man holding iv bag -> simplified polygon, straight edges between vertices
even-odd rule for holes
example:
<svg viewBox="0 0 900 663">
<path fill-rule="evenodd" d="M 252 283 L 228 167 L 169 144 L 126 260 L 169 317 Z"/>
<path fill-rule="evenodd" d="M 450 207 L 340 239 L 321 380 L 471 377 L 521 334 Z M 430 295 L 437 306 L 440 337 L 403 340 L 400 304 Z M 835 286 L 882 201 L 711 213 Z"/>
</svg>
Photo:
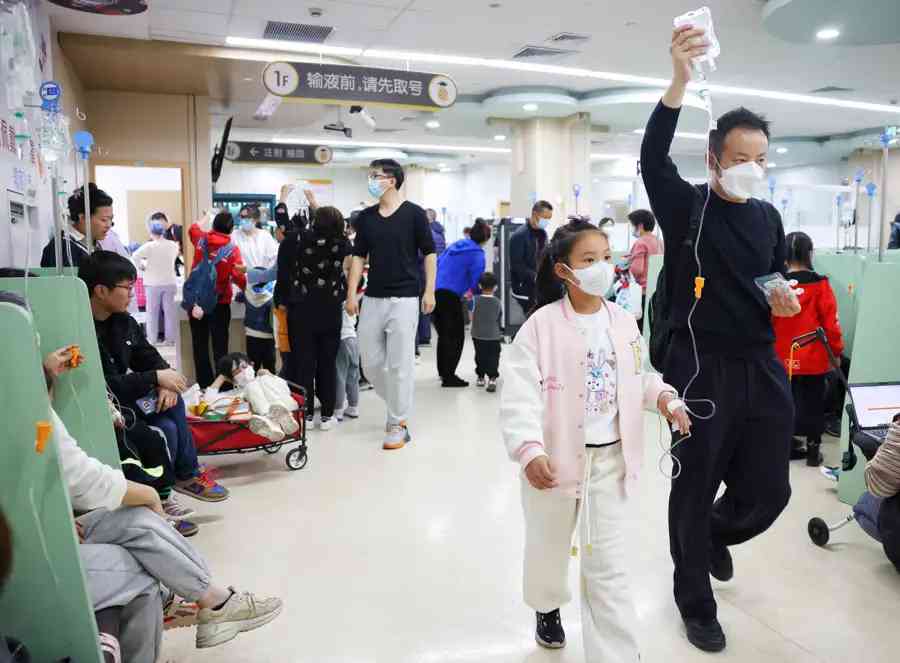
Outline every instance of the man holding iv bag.
<svg viewBox="0 0 900 663">
<path fill-rule="evenodd" d="M 673 435 L 673 478 L 669 504 L 670 548 L 674 563 L 674 593 L 690 642 L 704 651 L 721 651 L 726 645 L 709 576 L 727 582 L 734 573 L 729 547 L 742 543 L 767 530 L 785 507 L 790 497 L 789 456 L 793 426 L 793 404 L 787 376 L 775 354 L 771 315 L 791 317 L 800 311 L 799 301 L 788 283 L 771 276 L 785 269 L 786 247 L 781 217 L 773 206 L 752 196 L 764 182 L 769 144 L 769 122 L 743 107 L 724 114 L 709 135 L 708 165 L 709 183 L 696 188 L 681 178 L 669 155 L 685 93 L 695 71 L 693 62 L 709 53 L 713 32 L 685 24 L 673 31 L 670 48 L 673 67 L 673 80 L 647 123 L 641 154 L 642 177 L 665 240 L 666 297 L 671 334 L 663 365 L 665 381 L 678 389 L 692 414 L 693 426 L 689 440 Z M 780 285 L 766 289 L 756 282 L 771 281 Z M 722 481 L 728 489 L 716 500 Z"/>
</svg>

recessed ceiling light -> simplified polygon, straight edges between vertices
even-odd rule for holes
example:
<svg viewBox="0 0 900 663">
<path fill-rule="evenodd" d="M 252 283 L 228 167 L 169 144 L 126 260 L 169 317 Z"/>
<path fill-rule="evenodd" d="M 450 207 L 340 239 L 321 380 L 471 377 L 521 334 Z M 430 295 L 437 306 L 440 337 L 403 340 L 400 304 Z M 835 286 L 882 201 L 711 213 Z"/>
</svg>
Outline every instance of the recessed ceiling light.
<svg viewBox="0 0 900 663">
<path fill-rule="evenodd" d="M 253 77 L 245 77 L 244 76 L 243 81 L 247 82 L 251 82 L 255 80 Z"/>
<path fill-rule="evenodd" d="M 529 112 L 533 112 L 537 111 L 539 107 L 538 104 L 534 103 L 527 103 L 522 106 L 524 111 Z"/>
<path fill-rule="evenodd" d="M 439 121 L 435 120 L 431 120 L 427 122 L 426 123 L 426 127 L 430 129 L 436 129 L 440 128 L 441 125 Z"/>
<path fill-rule="evenodd" d="M 705 141 L 709 138 L 705 133 L 683 132 L 677 131 L 674 137 L 679 138 L 697 140 L 701 140 Z M 643 135 L 645 133 L 645 129 L 636 129 L 632 132 L 639 135 Z"/>
<path fill-rule="evenodd" d="M 770 161 L 767 165 L 768 168 L 778 168 L 777 163 L 771 162 Z"/>
<path fill-rule="evenodd" d="M 819 40 L 824 41 L 832 40 L 840 36 L 841 32 L 839 29 L 832 27 L 828 27 L 819 30 L 816 34 L 816 38 Z"/>
<path fill-rule="evenodd" d="M 505 137 L 507 136 L 502 134 L 498 134 L 494 136 L 494 140 L 499 142 L 501 141 L 505 141 L 507 137 Z"/>
<path fill-rule="evenodd" d="M 779 154 L 785 154 L 789 151 L 788 148 L 784 147 L 778 147 L 775 151 Z"/>
<path fill-rule="evenodd" d="M 493 2 L 488 5 L 488 7 L 494 9 L 502 7 L 502 3 L 497 2 Z"/>
</svg>

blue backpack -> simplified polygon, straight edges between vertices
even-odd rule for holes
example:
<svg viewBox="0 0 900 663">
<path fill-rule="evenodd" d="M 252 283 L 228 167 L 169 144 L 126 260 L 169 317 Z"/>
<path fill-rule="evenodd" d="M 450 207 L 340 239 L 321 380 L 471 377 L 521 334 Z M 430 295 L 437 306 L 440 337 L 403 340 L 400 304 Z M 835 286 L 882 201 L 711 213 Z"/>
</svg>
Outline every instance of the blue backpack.
<svg viewBox="0 0 900 663">
<path fill-rule="evenodd" d="M 214 258 L 209 257 L 207 241 L 204 237 L 198 244 L 198 249 L 203 250 L 203 259 L 190 273 L 184 284 L 182 306 L 189 314 L 195 305 L 200 307 L 206 316 L 212 314 L 218 302 L 218 293 L 216 292 L 217 266 L 221 261 L 227 259 L 233 251 L 234 246 L 230 243 L 220 248 Z"/>
</svg>

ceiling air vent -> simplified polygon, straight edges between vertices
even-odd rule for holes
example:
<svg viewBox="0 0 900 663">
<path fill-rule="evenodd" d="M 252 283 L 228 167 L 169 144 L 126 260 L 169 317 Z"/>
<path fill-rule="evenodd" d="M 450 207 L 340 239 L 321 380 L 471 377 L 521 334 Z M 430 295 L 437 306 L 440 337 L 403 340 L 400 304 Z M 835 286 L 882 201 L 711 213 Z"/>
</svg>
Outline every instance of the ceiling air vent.
<svg viewBox="0 0 900 663">
<path fill-rule="evenodd" d="M 573 44 L 582 43 L 590 40 L 592 38 L 588 35 L 569 32 L 561 32 L 550 37 L 547 41 L 552 43 L 561 44 Z"/>
<path fill-rule="evenodd" d="M 571 50 L 545 47 L 541 46 L 527 45 L 513 55 L 513 59 L 558 58 L 569 55 L 576 52 Z"/>
<path fill-rule="evenodd" d="M 810 94 L 824 94 L 843 93 L 854 92 L 855 90 L 851 88 L 842 87 L 836 86 L 825 86 L 811 91 Z"/>
<path fill-rule="evenodd" d="M 311 43 L 322 43 L 331 35 L 334 30 L 333 26 L 325 26 L 273 21 L 269 21 L 266 26 L 263 37 L 266 39 L 271 39 L 287 41 Z"/>
</svg>

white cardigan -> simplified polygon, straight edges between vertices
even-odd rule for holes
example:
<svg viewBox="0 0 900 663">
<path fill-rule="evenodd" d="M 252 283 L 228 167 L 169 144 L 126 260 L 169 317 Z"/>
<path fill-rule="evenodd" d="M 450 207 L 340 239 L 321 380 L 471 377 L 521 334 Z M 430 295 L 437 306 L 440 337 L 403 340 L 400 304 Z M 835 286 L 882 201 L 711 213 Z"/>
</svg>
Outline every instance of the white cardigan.
<svg viewBox="0 0 900 663">
<path fill-rule="evenodd" d="M 64 424 L 55 411 L 51 407 L 51 416 L 53 431 L 57 446 L 64 481 L 68 490 L 72 506 L 75 511 L 84 512 L 100 508 L 113 510 L 121 506 L 128 485 L 121 470 L 115 469 L 89 456 L 79 447 L 77 442 L 69 433 Z"/>
</svg>

